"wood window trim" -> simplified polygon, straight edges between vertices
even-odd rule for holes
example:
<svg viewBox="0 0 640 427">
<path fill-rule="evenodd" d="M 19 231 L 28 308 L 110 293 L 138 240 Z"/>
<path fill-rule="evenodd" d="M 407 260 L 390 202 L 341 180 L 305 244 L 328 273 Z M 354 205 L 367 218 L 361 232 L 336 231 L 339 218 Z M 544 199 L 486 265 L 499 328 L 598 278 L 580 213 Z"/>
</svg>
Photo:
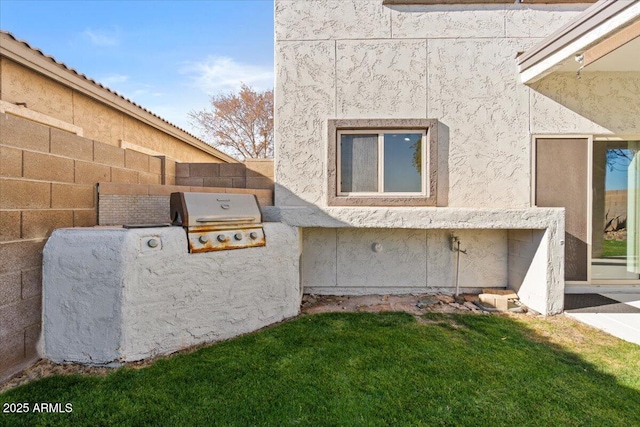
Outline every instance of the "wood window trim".
<svg viewBox="0 0 640 427">
<path fill-rule="evenodd" d="M 438 162 L 437 143 L 437 120 L 431 119 L 329 119 L 327 128 L 328 132 L 327 137 L 327 206 L 437 206 L 437 166 Z M 339 195 L 337 181 L 339 165 L 338 160 L 338 131 L 376 130 L 382 132 L 386 130 L 425 130 L 427 143 L 426 154 L 427 158 L 426 185 L 426 194 L 406 196 L 390 195 L 385 194 L 360 196 L 351 194 L 347 196 Z"/>
</svg>

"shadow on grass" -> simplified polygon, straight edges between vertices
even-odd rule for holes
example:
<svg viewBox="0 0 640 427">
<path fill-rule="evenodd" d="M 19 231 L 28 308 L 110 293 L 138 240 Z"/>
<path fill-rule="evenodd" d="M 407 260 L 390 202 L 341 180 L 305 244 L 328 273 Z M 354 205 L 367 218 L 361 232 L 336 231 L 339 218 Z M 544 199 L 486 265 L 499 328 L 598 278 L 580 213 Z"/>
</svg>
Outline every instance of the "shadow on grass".
<svg viewBox="0 0 640 427">
<path fill-rule="evenodd" d="M 201 425 L 477 425 L 508 426 L 640 425 L 640 371 L 623 385 L 617 375 L 604 374 L 602 368 L 537 336 L 531 340 L 532 329 L 507 317 L 464 315 L 427 315 L 421 323 L 406 313 L 329 313 L 302 317 L 262 331 L 157 362 L 149 367 L 137 370 L 123 368 L 104 378 L 74 376 L 52 377 L 14 389 L 0 396 L 0 403 L 72 403 L 74 412 L 62 414 L 1 414 L 0 423 L 7 425 Z M 631 355 L 640 358 L 640 348 Z"/>
</svg>

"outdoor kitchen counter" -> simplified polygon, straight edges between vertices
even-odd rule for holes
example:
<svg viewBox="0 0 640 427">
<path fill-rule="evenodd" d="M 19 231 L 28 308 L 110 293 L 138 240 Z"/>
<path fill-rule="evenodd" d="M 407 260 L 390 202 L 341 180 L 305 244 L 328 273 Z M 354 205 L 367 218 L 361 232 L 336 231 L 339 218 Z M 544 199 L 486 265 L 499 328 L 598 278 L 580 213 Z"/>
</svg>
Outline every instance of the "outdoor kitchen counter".
<svg viewBox="0 0 640 427">
<path fill-rule="evenodd" d="M 42 356 L 56 362 L 74 362 L 99 365 L 115 364 L 173 352 L 196 344 L 224 339 L 249 332 L 298 314 L 301 296 L 299 285 L 299 240 L 297 229 L 280 223 L 268 223 L 264 225 L 267 246 L 201 253 L 188 253 L 187 237 L 183 227 L 166 227 L 129 229 L 108 227 L 59 229 L 54 231 L 44 249 L 43 274 L 43 331 Z"/>
</svg>

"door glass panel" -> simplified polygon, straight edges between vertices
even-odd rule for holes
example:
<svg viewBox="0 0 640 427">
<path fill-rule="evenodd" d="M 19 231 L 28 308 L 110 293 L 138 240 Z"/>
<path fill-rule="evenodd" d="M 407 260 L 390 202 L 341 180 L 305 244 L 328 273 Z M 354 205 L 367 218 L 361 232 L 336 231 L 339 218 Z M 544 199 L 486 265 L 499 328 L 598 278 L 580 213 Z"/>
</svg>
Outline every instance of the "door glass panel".
<svg viewBox="0 0 640 427">
<path fill-rule="evenodd" d="M 640 278 L 640 267 L 638 264 L 639 236 L 640 201 L 638 191 L 640 184 L 640 144 L 635 141 L 594 142 L 593 169 L 592 251 L 591 276 L 593 280 L 632 280 Z"/>
</svg>

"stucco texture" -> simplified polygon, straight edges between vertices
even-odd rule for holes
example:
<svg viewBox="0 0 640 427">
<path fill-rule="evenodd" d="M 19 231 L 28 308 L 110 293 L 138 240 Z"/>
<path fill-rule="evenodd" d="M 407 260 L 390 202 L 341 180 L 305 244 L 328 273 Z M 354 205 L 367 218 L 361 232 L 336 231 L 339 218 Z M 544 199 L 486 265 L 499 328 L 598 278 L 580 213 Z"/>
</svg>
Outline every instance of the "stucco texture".
<svg viewBox="0 0 640 427">
<path fill-rule="evenodd" d="M 569 114 L 571 91 L 552 99 L 556 89 L 568 89 L 554 80 L 533 88 L 520 84 L 515 57 L 581 13 L 588 5 L 524 4 L 383 5 L 380 0 L 275 0 L 276 67 L 275 162 L 276 185 L 274 218 L 304 228 L 302 285 L 306 291 L 331 292 L 396 292 L 452 286 L 454 254 L 448 247 L 450 229 L 457 233 L 469 252 L 461 257 L 460 281 L 463 287 L 513 286 L 538 311 L 548 313 L 561 311 L 562 298 L 563 226 L 562 213 L 531 209 L 531 139 L 547 119 L 552 123 L 576 118 Z M 438 122 L 438 201 L 435 209 L 392 207 L 329 208 L 329 179 L 327 122 L 332 119 L 432 119 Z M 509 230 L 536 229 L 536 243 L 521 246 L 512 267 L 509 253 Z M 539 269 L 537 276 L 522 270 L 526 262 Z M 374 242 L 383 248 L 382 253 L 370 250 Z M 569 125 L 557 126 L 553 132 L 564 132 Z M 601 92 L 604 82 L 589 89 Z"/>
<path fill-rule="evenodd" d="M 637 135 L 640 133 L 640 74 L 635 72 L 588 72 L 584 71 L 578 79 L 575 73 L 565 72 L 554 73 L 532 84 L 531 101 L 531 129 L 533 133 L 544 134 L 559 133 Z"/>
<path fill-rule="evenodd" d="M 42 356 L 57 362 L 74 362 L 99 365 L 112 365 L 170 353 L 189 346 L 233 337 L 297 315 L 301 296 L 298 277 L 299 265 L 299 239 L 296 229 L 282 224 L 265 224 L 267 246 L 263 247 L 194 254 L 187 253 L 186 232 L 180 227 L 147 229 L 95 228 L 55 230 L 44 249 L 43 298 L 43 333 Z M 154 249 L 147 244 L 150 239 L 157 239 L 158 245 Z"/>
<path fill-rule="evenodd" d="M 456 253 L 450 250 L 450 236 L 454 234 L 459 237 L 466 254 L 461 254 L 459 285 L 464 288 L 507 287 L 507 230 L 451 230 L 379 229 L 327 229 L 313 228 L 303 230 L 303 266 L 302 285 L 307 293 L 329 293 L 336 294 L 427 292 L 445 289 L 453 290 L 455 286 Z"/>
<path fill-rule="evenodd" d="M 14 103 L 26 103 L 27 107 L 60 120 L 73 123 L 73 93 L 72 89 L 64 87 L 33 71 L 29 70 L 14 62 L 5 58 L 0 58 L 1 65 L 0 82 L 2 100 Z"/>
<path fill-rule="evenodd" d="M 460 238 L 462 250 L 467 252 L 460 257 L 459 286 L 468 291 L 477 291 L 486 287 L 509 287 L 517 291 L 522 302 L 532 309 L 544 314 L 555 314 L 562 311 L 564 288 L 564 208 L 495 209 L 455 208 L 342 207 L 321 208 L 316 207 L 268 207 L 261 210 L 266 221 L 280 221 L 303 229 L 301 280 L 304 292 L 339 295 L 348 294 L 392 294 L 441 291 L 453 292 L 455 285 L 455 252 L 451 252 L 450 239 L 452 234 Z"/>
<path fill-rule="evenodd" d="M 325 205 L 326 166 L 323 162 L 327 141 L 324 122 L 331 118 L 357 119 L 426 118 L 439 120 L 448 137 L 439 141 L 448 167 L 448 179 L 444 180 L 448 207 L 505 207 L 520 208 L 530 206 L 531 89 L 519 83 L 515 55 L 528 48 L 581 12 L 586 5 L 415 5 L 383 6 L 379 0 L 340 1 L 334 0 L 301 1 L 276 0 L 276 161 L 276 205 L 297 206 L 308 204 Z"/>
</svg>

